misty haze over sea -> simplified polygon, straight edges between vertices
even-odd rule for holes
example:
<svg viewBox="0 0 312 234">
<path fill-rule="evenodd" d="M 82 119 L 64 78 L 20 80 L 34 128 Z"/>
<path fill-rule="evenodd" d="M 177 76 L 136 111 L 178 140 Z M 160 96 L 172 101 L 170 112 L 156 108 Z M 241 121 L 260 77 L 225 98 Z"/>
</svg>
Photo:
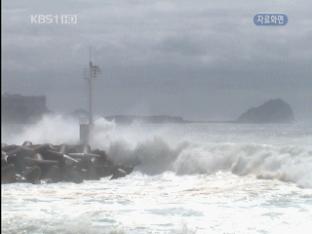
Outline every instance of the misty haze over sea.
<svg viewBox="0 0 312 234">
<path fill-rule="evenodd" d="M 148 233 L 173 234 L 265 234 L 275 233 L 292 234 L 310 234 L 312 227 L 312 49 L 312 2 L 308 0 L 291 1 L 227 0 L 210 1 L 168 0 L 75 0 L 53 1 L 29 0 L 3 0 L 2 5 L 3 23 L 2 40 L 2 117 L 1 198 L 2 202 L 1 223 L 3 233 L 60 234 L 144 234 Z M 289 18 L 285 26 L 258 26 L 252 21 L 258 13 L 284 14 Z M 88 88 L 86 76 L 93 77 L 93 70 L 97 74 L 94 84 L 94 125 L 88 110 Z M 92 126 L 88 144 L 81 144 L 81 129 Z M 51 23 L 37 21 L 38 16 L 50 16 Z M 89 58 L 90 45 L 93 53 Z"/>
<path fill-rule="evenodd" d="M 299 120 L 312 120 L 311 104 L 312 96 L 311 62 L 312 53 L 310 44 L 311 38 L 311 19 L 309 10 L 312 3 L 307 0 L 264 3 L 254 0 L 247 3 L 242 0 L 235 1 L 230 7 L 226 0 L 211 3 L 201 0 L 192 3 L 186 0 L 162 1 L 74 1 L 66 1 L 49 3 L 40 1 L 3 1 L 3 41 L 2 92 L 30 95 L 47 95 L 48 105 L 52 110 L 67 113 L 86 105 L 86 85 L 84 79 L 84 69 L 89 61 L 88 46 L 94 46 L 93 58 L 102 71 L 96 83 L 96 111 L 106 115 L 124 114 L 147 115 L 171 115 L 198 120 L 231 120 L 237 118 L 245 109 L 273 98 L 282 98 L 292 106 Z M 289 23 L 283 27 L 255 27 L 251 18 L 258 12 L 271 12 L 275 10 L 289 14 Z M 77 14 L 77 24 L 70 25 L 50 24 L 30 24 L 31 14 Z"/>
</svg>

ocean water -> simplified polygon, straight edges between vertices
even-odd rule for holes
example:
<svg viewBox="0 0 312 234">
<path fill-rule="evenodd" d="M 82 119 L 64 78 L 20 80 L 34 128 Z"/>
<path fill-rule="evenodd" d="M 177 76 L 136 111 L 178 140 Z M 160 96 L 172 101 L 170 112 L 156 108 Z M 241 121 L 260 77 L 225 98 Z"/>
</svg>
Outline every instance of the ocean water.
<svg viewBox="0 0 312 234">
<path fill-rule="evenodd" d="M 64 183 L 34 185 L 26 184 L 1 185 L 2 201 L 2 233 L 167 233 L 194 233 L 199 234 L 220 233 L 224 234 L 245 233 L 312 233 L 312 124 L 302 123 L 287 125 L 212 124 L 174 124 L 156 125 L 137 122 L 129 126 L 120 126 L 100 118 L 96 122 L 96 130 L 93 137 L 93 147 L 105 149 L 113 160 L 119 161 L 140 160 L 141 164 L 136 167 L 134 172 L 127 177 L 111 181 L 107 177 L 97 181 L 86 181 L 82 184 Z M 36 143 L 74 143 L 79 135 L 78 123 L 73 120 L 59 116 L 47 116 L 38 123 L 20 128 L 5 127 L 2 131 L 3 142 L 20 144 L 25 140 L 30 140 Z"/>
</svg>

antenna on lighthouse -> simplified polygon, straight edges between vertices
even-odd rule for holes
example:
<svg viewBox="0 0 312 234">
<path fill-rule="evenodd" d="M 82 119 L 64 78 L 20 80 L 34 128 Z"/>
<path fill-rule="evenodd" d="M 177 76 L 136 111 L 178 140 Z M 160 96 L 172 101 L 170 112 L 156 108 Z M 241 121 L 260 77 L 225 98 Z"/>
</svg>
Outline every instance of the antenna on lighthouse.
<svg viewBox="0 0 312 234">
<path fill-rule="evenodd" d="M 91 127 L 93 124 L 94 119 L 93 118 L 93 81 L 96 79 L 97 75 L 100 71 L 99 67 L 93 63 L 92 58 L 92 47 L 90 47 L 89 50 L 89 75 L 87 80 L 88 82 L 89 101 L 89 123 Z"/>
<path fill-rule="evenodd" d="M 99 67 L 93 63 L 92 58 L 92 47 L 90 47 L 89 50 L 89 63 L 88 72 L 86 75 L 85 79 L 87 80 L 88 88 L 88 124 L 80 124 L 80 139 L 81 143 L 85 144 L 89 144 L 90 142 L 90 136 L 91 138 L 94 123 L 93 110 L 93 82 L 96 78 L 100 71 Z"/>
</svg>

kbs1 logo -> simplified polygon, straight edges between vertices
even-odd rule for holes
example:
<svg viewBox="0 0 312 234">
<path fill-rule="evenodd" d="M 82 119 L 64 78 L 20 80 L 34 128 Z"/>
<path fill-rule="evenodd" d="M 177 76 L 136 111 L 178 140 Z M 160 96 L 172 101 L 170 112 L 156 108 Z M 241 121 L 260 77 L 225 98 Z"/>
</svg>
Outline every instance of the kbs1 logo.
<svg viewBox="0 0 312 234">
<path fill-rule="evenodd" d="M 283 14 L 262 13 L 261 13 L 254 16 L 253 20 L 255 25 L 260 26 L 284 26 L 288 23 L 288 19 L 287 15 Z"/>
<path fill-rule="evenodd" d="M 43 25 L 56 24 L 68 25 L 73 24 L 77 24 L 78 20 L 78 19 L 77 15 L 61 14 L 63 15 L 44 14 L 33 14 L 35 15 L 30 15 L 30 23 L 33 24 Z"/>
</svg>

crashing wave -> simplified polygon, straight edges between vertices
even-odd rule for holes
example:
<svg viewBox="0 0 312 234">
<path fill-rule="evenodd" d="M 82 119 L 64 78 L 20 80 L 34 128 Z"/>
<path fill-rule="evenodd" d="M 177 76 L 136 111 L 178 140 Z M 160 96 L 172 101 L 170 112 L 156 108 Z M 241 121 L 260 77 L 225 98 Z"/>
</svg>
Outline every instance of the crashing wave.
<svg viewBox="0 0 312 234">
<path fill-rule="evenodd" d="M 126 161 L 136 165 L 136 169 L 144 173 L 153 175 L 162 173 L 166 171 L 172 171 L 179 175 L 194 174 L 211 174 L 221 171 L 229 171 L 239 176 L 254 175 L 258 178 L 263 179 L 276 179 L 295 183 L 299 186 L 307 188 L 312 188 L 312 150 L 308 146 L 284 145 L 276 144 L 272 145 L 255 143 L 229 143 L 225 142 L 213 143 L 209 142 L 203 143 L 199 143 L 194 140 L 183 141 L 173 144 L 170 138 L 163 133 L 159 134 L 149 134 L 145 127 L 133 126 L 126 129 L 117 129 L 115 124 L 104 119 L 98 119 L 96 122 L 96 129 L 93 140 L 95 147 L 99 147 L 105 149 L 112 160 L 117 162 Z M 78 131 L 78 124 L 72 119 L 59 116 L 45 116 L 41 121 L 36 124 L 26 127 L 18 134 L 13 137 L 5 139 L 9 143 L 14 143 L 19 144 L 26 139 L 38 143 L 71 143 L 77 141 Z"/>
</svg>

